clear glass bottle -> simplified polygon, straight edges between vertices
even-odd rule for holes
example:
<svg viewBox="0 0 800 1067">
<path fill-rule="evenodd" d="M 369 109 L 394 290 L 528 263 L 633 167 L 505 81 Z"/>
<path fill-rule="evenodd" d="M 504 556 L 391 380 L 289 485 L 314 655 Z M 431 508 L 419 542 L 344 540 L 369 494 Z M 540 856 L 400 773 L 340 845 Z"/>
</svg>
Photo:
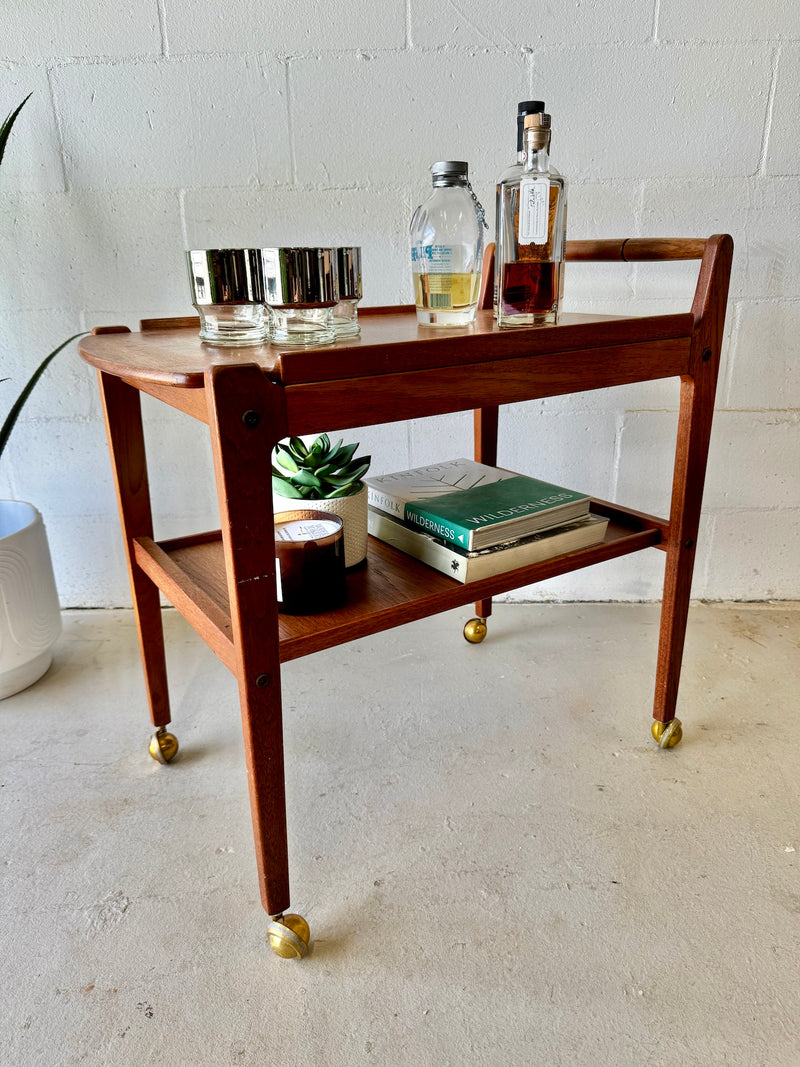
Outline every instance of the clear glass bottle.
<svg viewBox="0 0 800 1067">
<path fill-rule="evenodd" d="M 495 233 L 499 234 L 500 224 L 500 191 L 501 183 L 521 175 L 525 157 L 524 144 L 524 120 L 526 115 L 545 112 L 545 105 L 543 101 L 520 101 L 517 108 L 517 128 L 516 161 L 501 174 L 496 185 L 495 224 Z M 497 318 L 497 310 L 499 286 L 499 262 L 496 255 L 494 266 L 493 293 L 493 314 Z"/>
<path fill-rule="evenodd" d="M 466 326 L 474 321 L 479 295 L 485 222 L 483 209 L 472 191 L 468 178 L 468 163 L 461 161 L 441 161 L 431 167 L 433 190 L 431 194 L 416 210 L 410 223 L 412 268 L 418 324 L 434 326 Z"/>
<path fill-rule="evenodd" d="M 563 282 L 567 203 L 566 180 L 549 165 L 550 116 L 544 113 L 527 115 L 524 121 L 525 159 L 520 176 L 501 182 L 501 199 L 496 251 L 500 268 L 498 323 L 499 328 L 539 325 L 556 322 L 563 290 Z"/>
</svg>

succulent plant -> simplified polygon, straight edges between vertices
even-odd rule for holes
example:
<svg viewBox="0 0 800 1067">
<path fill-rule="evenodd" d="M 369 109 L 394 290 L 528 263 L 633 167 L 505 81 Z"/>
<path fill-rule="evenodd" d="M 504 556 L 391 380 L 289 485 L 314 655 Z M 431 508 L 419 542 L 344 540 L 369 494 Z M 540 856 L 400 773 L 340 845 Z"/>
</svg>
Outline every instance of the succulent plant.
<svg viewBox="0 0 800 1067">
<path fill-rule="evenodd" d="M 274 458 L 278 466 L 272 465 L 272 486 L 274 491 L 284 497 L 295 499 L 330 499 L 350 496 L 358 492 L 362 485 L 362 478 L 371 463 L 371 456 L 353 458 L 359 443 L 344 445 L 341 439 L 332 446 L 329 435 L 322 433 L 308 446 L 300 437 L 292 437 L 276 446 Z"/>
</svg>

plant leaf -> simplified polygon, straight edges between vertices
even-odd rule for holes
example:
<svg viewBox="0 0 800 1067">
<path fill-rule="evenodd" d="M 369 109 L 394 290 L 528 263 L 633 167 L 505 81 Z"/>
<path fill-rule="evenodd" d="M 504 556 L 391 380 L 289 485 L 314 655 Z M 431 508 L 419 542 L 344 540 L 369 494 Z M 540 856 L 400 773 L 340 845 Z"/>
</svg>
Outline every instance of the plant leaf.
<svg viewBox="0 0 800 1067">
<path fill-rule="evenodd" d="M 313 469 L 315 470 L 323 466 L 327 465 L 328 459 L 327 453 L 323 452 L 319 454 L 314 454 L 313 449 L 306 458 L 304 462 L 308 469 Z"/>
<path fill-rule="evenodd" d="M 335 449 L 328 458 L 328 464 L 334 465 L 338 468 L 343 467 L 350 462 L 358 446 L 358 442 L 344 446 L 340 440 Z"/>
<path fill-rule="evenodd" d="M 305 469 L 300 469 L 297 473 L 290 475 L 291 480 L 294 485 L 303 486 L 307 486 L 314 489 L 319 489 L 321 484 L 320 480 L 315 474 L 310 471 Z"/>
<path fill-rule="evenodd" d="M 295 473 L 300 469 L 294 457 L 289 450 L 287 446 L 279 443 L 276 447 L 275 452 L 275 457 L 278 464 L 288 471 Z"/>
<path fill-rule="evenodd" d="M 301 459 L 305 458 L 308 454 L 309 450 L 302 438 L 294 436 L 289 439 L 288 446 L 294 456 Z"/>
<path fill-rule="evenodd" d="M 352 484 L 348 485 L 342 486 L 326 494 L 327 499 L 341 498 L 353 495 L 361 488 L 360 484 Z"/>
<path fill-rule="evenodd" d="M 59 352 L 74 340 L 85 335 L 86 331 L 82 331 L 73 335 L 51 352 L 39 365 L 33 373 L 9 412 L 0 430 L 0 457 L 7 444 L 10 435 L 22 409 L 38 381 L 50 363 Z"/>
<path fill-rule="evenodd" d="M 303 494 L 285 478 L 272 474 L 272 488 L 274 492 L 281 496 L 294 499 L 302 498 Z"/>
<path fill-rule="evenodd" d="M 0 163 L 1 163 L 12 128 L 17 118 L 23 107 L 33 94 L 29 93 L 19 106 L 7 116 L 0 127 Z"/>
<path fill-rule="evenodd" d="M 330 475 L 326 476 L 326 480 L 333 485 L 340 486 L 358 481 L 369 468 L 371 460 L 371 456 L 367 456 L 353 462 L 344 469 L 337 475 Z"/>
<path fill-rule="evenodd" d="M 330 440 L 327 434 L 322 433 L 318 436 L 311 445 L 308 458 L 310 465 L 315 466 L 319 465 L 328 456 L 330 449 Z"/>
</svg>

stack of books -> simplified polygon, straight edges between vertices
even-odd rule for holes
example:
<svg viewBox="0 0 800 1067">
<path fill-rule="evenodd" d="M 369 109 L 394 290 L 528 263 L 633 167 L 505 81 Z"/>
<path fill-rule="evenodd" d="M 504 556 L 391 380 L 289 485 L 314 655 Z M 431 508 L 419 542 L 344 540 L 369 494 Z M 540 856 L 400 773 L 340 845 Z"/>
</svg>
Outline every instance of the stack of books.
<svg viewBox="0 0 800 1067">
<path fill-rule="evenodd" d="M 589 513 L 589 496 L 566 488 L 466 459 L 456 459 L 401 472 L 367 477 L 370 534 L 461 582 L 473 581 L 532 564 L 601 542 L 605 535 L 608 519 Z"/>
</svg>

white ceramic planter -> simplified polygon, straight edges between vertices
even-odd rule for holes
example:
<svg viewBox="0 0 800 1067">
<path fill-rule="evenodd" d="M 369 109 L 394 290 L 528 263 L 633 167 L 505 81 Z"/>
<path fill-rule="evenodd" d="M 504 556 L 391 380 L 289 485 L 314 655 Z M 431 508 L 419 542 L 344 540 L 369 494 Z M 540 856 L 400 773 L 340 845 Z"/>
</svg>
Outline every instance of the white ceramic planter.
<svg viewBox="0 0 800 1067">
<path fill-rule="evenodd" d="M 29 687 L 42 676 L 51 664 L 54 646 L 62 627 L 60 610 L 44 523 L 38 510 L 26 502 L 0 500 L 0 700 Z"/>
<path fill-rule="evenodd" d="M 273 492 L 273 504 L 274 512 L 302 509 L 325 511 L 336 514 L 343 519 L 343 530 L 345 546 L 345 567 L 350 568 L 359 564 L 366 558 L 368 529 L 367 486 L 363 483 L 360 491 L 348 497 L 319 500 L 300 500 L 283 497 Z"/>
</svg>

